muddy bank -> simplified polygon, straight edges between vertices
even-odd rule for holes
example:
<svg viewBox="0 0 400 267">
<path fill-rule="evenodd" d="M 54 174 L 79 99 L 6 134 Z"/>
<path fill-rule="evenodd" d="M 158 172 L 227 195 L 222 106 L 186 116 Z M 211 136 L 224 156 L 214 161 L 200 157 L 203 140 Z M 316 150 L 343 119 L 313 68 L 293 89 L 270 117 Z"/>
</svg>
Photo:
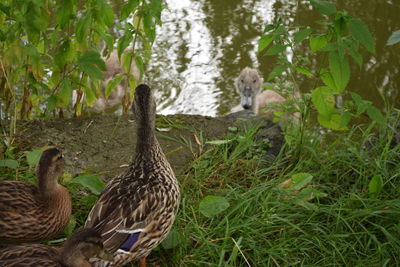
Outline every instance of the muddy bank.
<svg viewBox="0 0 400 267">
<path fill-rule="evenodd" d="M 136 125 L 131 115 L 119 116 L 107 115 L 88 118 L 59 119 L 43 120 L 19 121 L 17 127 L 18 134 L 14 140 L 19 150 L 30 150 L 53 144 L 64 152 L 68 171 L 73 175 L 87 171 L 102 174 L 107 178 L 120 172 L 131 160 L 134 155 L 136 139 Z M 157 137 L 167 157 L 177 174 L 183 173 L 193 159 L 197 157 L 209 147 L 202 145 L 207 141 L 221 139 L 229 132 L 228 127 L 235 126 L 240 128 L 242 123 L 236 124 L 232 118 L 215 118 L 193 115 L 173 115 L 171 116 L 157 116 Z M 274 154 L 278 153 L 284 139 L 276 126 L 268 123 L 261 127 L 259 138 L 267 139 L 273 144 L 267 153 L 266 159 L 272 159 Z"/>
</svg>

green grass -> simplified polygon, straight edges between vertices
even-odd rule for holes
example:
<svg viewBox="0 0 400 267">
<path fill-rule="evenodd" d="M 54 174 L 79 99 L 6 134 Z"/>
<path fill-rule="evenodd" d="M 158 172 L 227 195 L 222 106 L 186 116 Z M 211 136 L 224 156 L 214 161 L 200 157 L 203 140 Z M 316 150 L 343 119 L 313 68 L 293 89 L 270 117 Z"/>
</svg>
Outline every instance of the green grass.
<svg viewBox="0 0 400 267">
<path fill-rule="evenodd" d="M 363 265 L 372 266 L 396 266 L 400 260 L 400 202 L 399 198 L 400 182 L 400 146 L 389 148 L 394 132 L 389 128 L 377 133 L 372 133 L 372 128 L 354 127 L 350 132 L 319 135 L 319 129 L 308 130 L 300 153 L 287 146 L 272 166 L 266 167 L 260 161 L 260 149 L 253 149 L 259 145 L 252 142 L 252 134 L 247 133 L 236 136 L 233 142 L 216 147 L 194 162 L 188 174 L 179 178 L 183 197 L 182 204 L 174 229 L 175 247 L 171 249 L 160 249 L 150 256 L 162 266 L 355 266 Z M 231 205 L 226 211 L 211 219 L 204 216 L 199 210 L 200 201 L 207 195 L 224 196 Z M 296 174 L 305 172 L 311 174 L 314 178 L 306 187 L 296 192 L 281 188 L 281 183 Z M 369 183 L 372 177 L 378 174 L 383 178 L 383 189 L 376 199 L 369 197 Z M 290 155 L 298 155 L 298 160 L 293 161 Z M 311 194 L 305 190 L 311 190 Z"/>
<path fill-rule="evenodd" d="M 185 175 L 179 177 L 182 195 L 181 205 L 172 233 L 167 240 L 149 256 L 150 267 L 156 264 L 163 266 L 372 266 L 396 266 L 400 261 L 400 145 L 391 148 L 395 125 L 399 125 L 398 117 L 392 119 L 391 126 L 380 129 L 373 126 L 353 127 L 350 131 L 320 134 L 321 129 L 311 127 L 305 132 L 302 146 L 297 145 L 300 134 L 292 134 L 290 144 L 286 144 L 272 165 L 262 161 L 264 151 L 267 146 L 266 142 L 253 141 L 257 130 L 252 128 L 240 133 L 231 133 L 226 142 L 205 152 L 192 163 Z M 81 227 L 95 198 L 77 185 L 67 184 L 74 201 L 76 228 Z M 199 211 L 200 202 L 208 195 L 224 197 L 229 203 L 230 207 L 210 219 Z M 294 191 L 293 187 L 284 188 L 281 183 L 300 174 L 313 179 Z M 382 176 L 383 188 L 376 198 L 370 194 L 369 183 L 376 174 Z M 31 171 L 24 172 L 21 166 L 20 177 L 25 173 L 31 178 Z"/>
</svg>

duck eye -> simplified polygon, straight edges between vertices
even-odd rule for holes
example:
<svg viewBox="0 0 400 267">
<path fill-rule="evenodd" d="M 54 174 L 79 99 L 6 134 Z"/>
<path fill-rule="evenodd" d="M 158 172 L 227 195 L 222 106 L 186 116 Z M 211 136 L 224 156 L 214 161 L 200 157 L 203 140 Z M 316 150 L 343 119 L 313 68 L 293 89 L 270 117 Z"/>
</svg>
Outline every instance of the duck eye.
<svg viewBox="0 0 400 267">
<path fill-rule="evenodd" d="M 244 83 L 244 81 L 245 80 L 241 79 L 241 82 Z"/>
<path fill-rule="evenodd" d="M 256 83 L 256 79 L 255 80 L 254 78 L 253 83 Z"/>
</svg>

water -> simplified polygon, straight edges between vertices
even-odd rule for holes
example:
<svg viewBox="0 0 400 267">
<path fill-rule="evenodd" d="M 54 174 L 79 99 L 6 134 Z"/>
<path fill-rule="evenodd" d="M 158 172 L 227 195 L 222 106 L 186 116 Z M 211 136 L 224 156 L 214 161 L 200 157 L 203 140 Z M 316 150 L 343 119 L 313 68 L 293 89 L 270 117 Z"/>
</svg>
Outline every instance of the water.
<svg viewBox="0 0 400 267">
<path fill-rule="evenodd" d="M 239 96 L 235 93 L 234 80 L 245 66 L 257 68 L 265 79 L 276 64 L 273 58 L 257 55 L 257 43 L 266 24 L 271 23 L 279 16 L 283 18 L 286 24 L 299 25 L 311 25 L 322 16 L 311 9 L 308 1 L 272 0 L 167 0 L 168 9 L 164 11 L 162 17 L 163 25 L 157 29 L 157 37 L 153 48 L 154 54 L 149 65 L 146 81 L 157 90 L 155 94 L 158 102 L 158 114 L 174 114 L 179 113 L 215 116 L 226 114 L 233 107 L 239 104 Z M 364 63 L 361 69 L 354 63 L 350 64 L 352 74 L 348 89 L 355 91 L 382 108 L 384 104 L 381 95 L 385 96 L 393 104 L 400 108 L 400 44 L 390 47 L 384 45 L 392 32 L 400 29 L 400 0 L 363 0 L 343 1 L 333 1 L 339 10 L 346 10 L 351 16 L 362 19 L 368 26 L 376 40 L 376 57 L 363 52 Z M 300 87 L 303 92 L 307 92 L 312 85 L 305 79 L 301 82 Z"/>
</svg>

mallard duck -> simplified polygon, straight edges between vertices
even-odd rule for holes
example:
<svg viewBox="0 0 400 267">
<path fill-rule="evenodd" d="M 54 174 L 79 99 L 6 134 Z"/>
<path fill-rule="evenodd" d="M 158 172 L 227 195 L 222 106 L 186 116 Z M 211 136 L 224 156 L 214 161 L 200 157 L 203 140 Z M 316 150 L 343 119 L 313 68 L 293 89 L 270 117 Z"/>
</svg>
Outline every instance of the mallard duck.
<svg viewBox="0 0 400 267">
<path fill-rule="evenodd" d="M 57 148 L 51 148 L 42 153 L 37 169 L 38 186 L 32 184 L 27 182 L 14 180 L 0 181 L 0 244 L 30 242 L 46 240 L 53 238 L 65 228 L 69 221 L 71 213 L 71 198 L 66 188 L 58 184 L 57 178 L 62 174 L 64 165 L 62 153 Z"/>
<path fill-rule="evenodd" d="M 41 244 L 21 245 L 9 247 L 0 251 L 0 266 L 5 267 L 27 267 L 31 266 L 52 267 L 90 267 L 91 265 L 88 260 L 93 257 L 98 257 L 106 259 L 112 259 L 112 255 L 104 251 L 101 235 L 92 229 L 84 229 L 73 234 L 60 249 L 49 247 Z"/>
<path fill-rule="evenodd" d="M 171 228 L 178 210 L 180 195 L 178 184 L 173 171 L 162 150 L 155 136 L 155 114 L 156 106 L 149 87 L 143 84 L 136 88 L 132 109 L 137 123 L 137 135 L 136 154 L 133 161 L 126 171 L 110 180 L 88 216 L 85 227 L 93 228 L 101 234 L 105 248 L 114 255 L 114 263 L 108 265 L 105 261 L 94 260 L 93 266 L 120 266 L 135 259 L 140 259 L 141 266 L 145 266 L 145 258 L 166 236 Z"/>
<path fill-rule="evenodd" d="M 260 77 L 257 70 L 246 67 L 246 68 L 242 70 L 239 76 L 235 81 L 236 88 L 241 98 L 241 107 L 247 110 L 252 110 L 256 115 L 262 112 L 265 106 L 271 103 L 279 103 L 287 101 L 284 97 L 272 90 L 261 90 L 262 79 Z M 268 119 L 273 120 L 273 111 L 277 110 L 272 110 L 266 114 Z M 235 106 L 235 111 L 239 111 L 237 109 Z"/>
</svg>

